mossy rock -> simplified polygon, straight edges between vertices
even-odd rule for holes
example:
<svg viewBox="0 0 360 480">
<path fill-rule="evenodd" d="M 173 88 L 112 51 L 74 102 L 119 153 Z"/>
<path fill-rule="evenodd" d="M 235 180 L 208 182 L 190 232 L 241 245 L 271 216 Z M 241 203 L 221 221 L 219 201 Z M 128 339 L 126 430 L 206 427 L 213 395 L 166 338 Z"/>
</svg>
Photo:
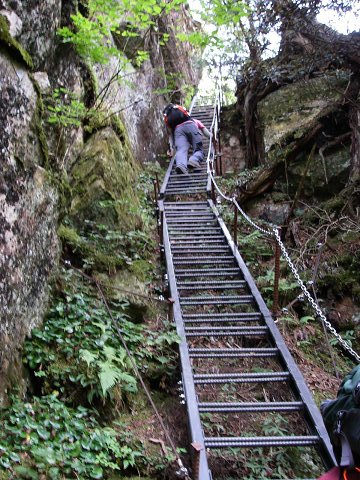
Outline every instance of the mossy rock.
<svg viewBox="0 0 360 480">
<path fill-rule="evenodd" d="M 58 230 L 58 236 L 62 242 L 70 246 L 72 251 L 76 253 L 88 263 L 91 264 L 93 268 L 99 271 L 105 270 L 108 271 L 113 271 L 124 266 L 124 261 L 122 257 L 113 255 L 110 255 L 100 251 L 93 245 L 89 244 L 85 239 L 80 236 L 74 228 L 61 224 Z"/>
<path fill-rule="evenodd" d="M 11 55 L 17 60 L 27 65 L 31 70 L 33 67 L 33 62 L 31 57 L 27 51 L 22 47 L 20 43 L 11 36 L 9 29 L 9 25 L 8 21 L 6 17 L 0 14 L 0 44 L 10 51 Z"/>
<path fill-rule="evenodd" d="M 308 168 L 305 174 L 305 180 L 303 186 L 303 195 L 308 198 L 316 198 L 320 200 L 324 200 L 334 196 L 341 192 L 345 186 L 348 178 L 350 166 L 350 158 L 348 148 L 343 148 L 324 157 L 324 163 L 319 155 L 314 155 Z M 302 158 L 295 163 L 290 165 L 288 169 L 288 190 L 290 194 L 295 194 L 303 176 L 308 157 L 305 153 Z"/>
<path fill-rule="evenodd" d="M 347 83 L 349 77 L 345 74 L 329 74 L 322 77 L 300 82 L 285 86 L 269 95 L 259 103 L 258 109 L 261 122 L 265 127 L 264 137 L 266 149 L 268 151 L 277 145 L 283 145 L 289 138 L 298 139 L 305 135 L 308 130 L 313 127 L 315 121 L 334 109 L 337 101 L 341 98 L 341 94 Z"/>
<path fill-rule="evenodd" d="M 146 297 L 150 295 L 145 284 L 140 281 L 130 272 L 126 270 L 117 271 L 116 275 L 112 276 L 110 283 L 108 277 L 100 275 L 96 276 L 99 280 L 103 279 L 104 283 L 109 285 L 114 288 L 109 288 L 108 295 L 115 300 L 127 302 L 126 312 L 133 322 L 138 323 L 144 322 L 144 317 L 148 310 L 149 306 L 149 301 Z"/>
<path fill-rule="evenodd" d="M 71 174 L 72 179 L 71 186 L 74 193 L 71 203 L 69 215 L 74 225 L 81 228 L 86 220 L 105 225 L 111 229 L 116 229 L 123 232 L 142 227 L 142 223 L 139 208 L 139 200 L 134 187 L 139 171 L 139 167 L 134 160 L 125 137 L 122 142 L 118 134 L 109 126 L 93 134 L 86 144 L 80 159 L 74 167 Z"/>
</svg>

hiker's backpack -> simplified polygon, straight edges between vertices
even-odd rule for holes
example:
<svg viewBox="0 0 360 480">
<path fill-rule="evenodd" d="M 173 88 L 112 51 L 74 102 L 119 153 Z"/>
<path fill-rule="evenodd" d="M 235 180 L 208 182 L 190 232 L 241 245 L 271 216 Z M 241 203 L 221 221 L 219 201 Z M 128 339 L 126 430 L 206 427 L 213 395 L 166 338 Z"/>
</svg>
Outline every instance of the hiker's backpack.
<svg viewBox="0 0 360 480">
<path fill-rule="evenodd" d="M 327 430 L 334 449 L 335 456 L 340 466 L 360 466 L 360 364 L 346 376 L 340 385 L 336 399 L 331 401 L 327 400 L 320 407 Z"/>
<path fill-rule="evenodd" d="M 174 130 L 176 126 L 186 121 L 191 119 L 190 115 L 185 108 L 179 105 L 170 104 L 165 107 L 163 113 L 165 122 L 168 127 Z"/>
</svg>

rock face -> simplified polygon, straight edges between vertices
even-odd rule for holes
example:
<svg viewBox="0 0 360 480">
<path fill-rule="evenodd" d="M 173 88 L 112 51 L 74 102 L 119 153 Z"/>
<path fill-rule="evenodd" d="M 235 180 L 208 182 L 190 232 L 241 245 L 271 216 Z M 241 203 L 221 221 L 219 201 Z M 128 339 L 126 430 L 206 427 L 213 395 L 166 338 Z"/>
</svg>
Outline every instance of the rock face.
<svg viewBox="0 0 360 480">
<path fill-rule="evenodd" d="M 58 0 L 0 0 L 0 157 L 1 161 L 0 188 L 0 404 L 6 401 L 7 390 L 14 379 L 21 376 L 21 344 L 34 326 L 41 323 L 47 308 L 51 278 L 56 272 L 59 260 L 60 246 L 57 233 L 59 221 L 68 212 L 73 225 L 80 225 L 84 219 L 96 220 L 104 213 L 96 208 L 100 202 L 110 201 L 112 207 L 107 210 L 110 224 L 117 228 L 133 228 L 141 223 L 139 218 L 129 215 L 126 202 L 137 202 L 132 189 L 142 162 L 159 159 L 165 145 L 165 131 L 162 124 L 162 109 L 168 99 L 155 92 L 168 86 L 165 74 L 176 74 L 181 69 L 183 76 L 176 84 L 176 90 L 184 91 L 185 82 L 192 89 L 198 81 L 199 71 L 189 60 L 195 52 L 185 43 L 178 52 L 172 26 L 175 22 L 186 30 L 195 28 L 185 8 L 170 13 L 160 21 L 170 36 L 171 44 L 167 47 L 160 45 L 156 33 L 147 37 L 145 47 L 149 52 L 149 59 L 139 68 L 129 66 L 124 74 L 128 81 L 111 82 L 116 63 L 114 58 L 106 65 L 88 66 L 68 45 L 62 45 L 56 33 L 58 27 L 66 24 L 77 3 Z M 61 90 L 65 103 L 70 104 L 73 99 L 84 102 L 85 107 L 95 106 L 101 113 L 91 125 L 85 122 L 65 124 L 64 107 L 56 112 L 56 99 L 52 94 Z M 49 122 L 49 104 L 58 116 L 56 123 Z M 170 49 L 177 61 L 169 63 Z M 99 95 L 105 87 L 107 95 Z"/>
<path fill-rule="evenodd" d="M 287 166 L 288 171 L 287 192 L 291 194 L 296 192 L 301 178 L 305 174 L 303 193 L 307 198 L 314 197 L 321 199 L 325 199 L 344 188 L 349 173 L 350 161 L 348 146 L 345 140 L 337 145 L 331 145 L 331 140 L 341 133 L 339 107 L 339 101 L 348 81 L 348 76 L 343 73 L 339 74 L 329 72 L 315 78 L 285 86 L 267 96 L 258 105 L 259 118 L 264 130 L 265 151 L 269 162 L 276 162 L 279 156 L 292 149 L 298 141 L 319 130 L 319 135 L 314 137 L 320 150 L 313 157 L 305 172 L 305 165 L 309 154 L 306 149 L 303 153 L 299 152 Z"/>
</svg>

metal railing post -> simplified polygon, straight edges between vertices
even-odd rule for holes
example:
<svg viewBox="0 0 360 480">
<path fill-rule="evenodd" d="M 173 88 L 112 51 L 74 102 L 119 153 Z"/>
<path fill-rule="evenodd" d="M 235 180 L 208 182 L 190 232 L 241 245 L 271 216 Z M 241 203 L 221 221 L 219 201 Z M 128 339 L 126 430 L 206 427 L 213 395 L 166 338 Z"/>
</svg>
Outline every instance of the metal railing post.
<svg viewBox="0 0 360 480">
<path fill-rule="evenodd" d="M 155 173 L 155 174 L 157 189 L 158 194 L 160 191 L 160 185 L 159 180 L 158 173 Z"/>
<path fill-rule="evenodd" d="M 158 229 L 159 239 L 160 245 L 163 245 L 163 228 L 164 216 L 164 212 L 161 208 L 160 213 L 158 225 Z"/>
<path fill-rule="evenodd" d="M 234 203 L 234 223 L 233 227 L 234 231 L 233 238 L 234 236 L 234 243 L 237 247 L 237 239 L 238 221 L 238 210 L 236 205 Z"/>
<path fill-rule="evenodd" d="M 215 188 L 213 182 L 211 182 L 211 197 L 214 204 L 215 205 L 216 205 L 216 201 Z"/>
<path fill-rule="evenodd" d="M 158 197 L 158 186 L 156 180 L 153 180 L 154 194 L 154 201 L 156 204 Z"/>
<path fill-rule="evenodd" d="M 197 442 L 190 443 L 193 448 L 193 476 L 192 474 L 193 480 L 199 480 L 200 468 L 200 453 L 202 449 L 202 448 L 201 444 Z"/>
<path fill-rule="evenodd" d="M 273 307 L 273 315 L 276 319 L 278 313 L 279 307 L 279 292 L 280 270 L 280 254 L 281 252 L 279 243 L 276 240 L 275 247 L 275 256 L 274 279 L 274 284 Z M 279 227 L 279 233 L 281 239 L 281 227 Z"/>
<path fill-rule="evenodd" d="M 173 322 L 174 320 L 174 304 L 175 302 L 173 298 L 168 298 L 168 320 L 169 322 Z"/>
</svg>

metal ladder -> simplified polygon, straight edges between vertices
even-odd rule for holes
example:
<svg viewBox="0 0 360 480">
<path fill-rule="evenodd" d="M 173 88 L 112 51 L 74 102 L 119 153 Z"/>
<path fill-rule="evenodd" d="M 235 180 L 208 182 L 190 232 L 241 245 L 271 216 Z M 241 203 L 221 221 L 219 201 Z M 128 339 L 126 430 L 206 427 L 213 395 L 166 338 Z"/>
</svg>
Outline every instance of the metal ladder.
<svg viewBox="0 0 360 480">
<path fill-rule="evenodd" d="M 170 293 L 174 301 L 173 314 L 178 333 L 181 337 L 180 352 L 183 394 L 188 416 L 190 439 L 194 449 L 193 479 L 209 480 L 218 468 L 219 457 L 210 453 L 223 449 L 247 449 L 277 447 L 313 447 L 327 469 L 334 463 L 331 445 L 320 415 L 312 396 L 250 274 L 212 200 L 205 197 L 209 189 L 205 166 L 201 172 L 187 176 L 176 175 L 172 160 L 160 192 L 159 206 L 162 222 L 162 241 L 164 249 Z M 287 427 L 271 435 L 264 433 L 262 425 L 280 413 Z M 209 129 L 211 122 L 212 107 L 198 107 L 193 116 L 200 119 Z M 216 417 L 216 426 L 211 424 L 212 415 Z"/>
</svg>

